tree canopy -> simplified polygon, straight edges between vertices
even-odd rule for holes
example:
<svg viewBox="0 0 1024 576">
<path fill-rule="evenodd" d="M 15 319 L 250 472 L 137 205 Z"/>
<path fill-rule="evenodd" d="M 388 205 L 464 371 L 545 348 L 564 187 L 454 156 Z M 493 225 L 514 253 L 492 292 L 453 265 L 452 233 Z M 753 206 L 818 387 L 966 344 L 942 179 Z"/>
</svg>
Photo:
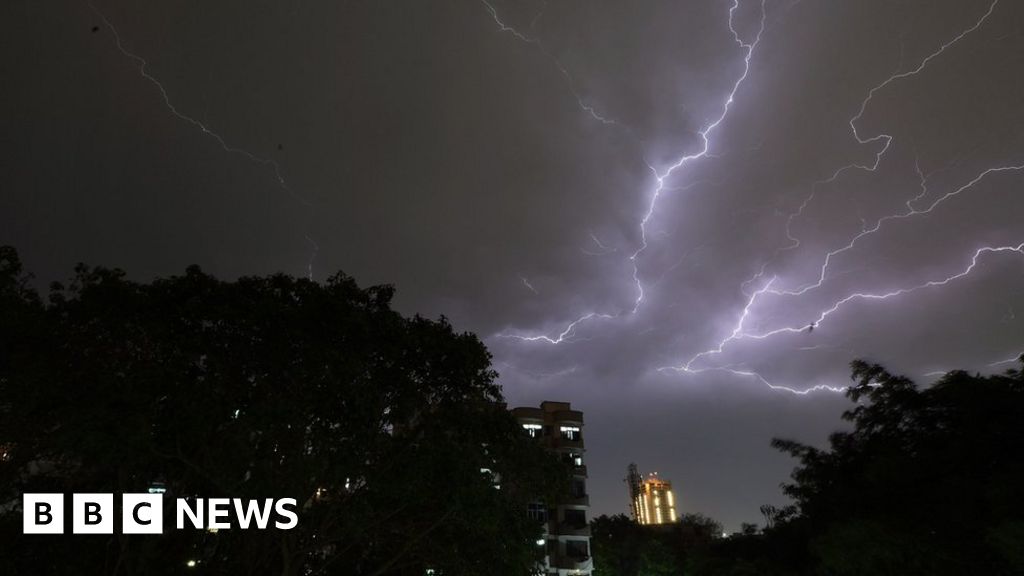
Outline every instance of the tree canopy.
<svg viewBox="0 0 1024 576">
<path fill-rule="evenodd" d="M 527 573 L 538 555 L 539 526 L 527 516 L 527 502 L 555 496 L 564 486 L 564 467 L 527 438 L 504 407 L 487 350 L 473 334 L 457 332 L 445 319 L 405 318 L 391 309 L 392 287 L 363 288 L 340 272 L 322 284 L 281 275 L 221 281 L 192 266 L 182 275 L 145 282 L 130 281 L 122 271 L 80 265 L 68 285 L 54 285 L 45 301 L 33 290 L 13 248 L 0 248 L 0 409 L 0 521 L 0 572 L 15 574 L 180 574 L 188 561 L 196 574 L 423 574 L 427 567 L 444 574 Z M 15 504 L 24 492 L 145 492 L 154 485 L 166 488 L 165 504 L 178 497 L 296 498 L 300 520 L 294 530 L 167 530 L 159 536 L 61 537 L 21 536 L 21 512 Z"/>
<path fill-rule="evenodd" d="M 800 463 L 785 491 L 796 503 L 803 529 L 810 534 L 810 553 L 829 574 L 1024 574 L 1024 501 L 1018 492 L 1024 481 L 1024 374 L 1018 369 L 1001 375 L 983 376 L 953 370 L 929 388 L 919 388 L 908 378 L 891 374 L 880 366 L 860 361 L 853 362 L 854 385 L 846 393 L 856 406 L 843 413 L 854 429 L 831 435 L 828 451 L 777 439 L 773 445 L 797 457 Z"/>
<path fill-rule="evenodd" d="M 594 576 L 664 576 L 681 574 L 691 554 L 708 546 L 721 532 L 721 524 L 700 514 L 688 513 L 682 515 L 676 523 L 661 525 L 641 525 L 624 515 L 598 516 L 591 522 L 592 542 L 594 553 Z"/>
<path fill-rule="evenodd" d="M 763 505 L 764 529 L 746 523 L 741 531 L 723 539 L 712 522 L 686 517 L 672 526 L 639 526 L 624 516 L 598 517 L 593 522 L 596 576 L 637 576 L 669 573 L 693 576 L 950 576 L 968 574 L 1003 576 L 1024 574 L 1024 499 L 1019 495 L 1024 479 L 1024 373 L 1019 369 L 988 376 L 953 370 L 929 387 L 919 387 L 906 377 L 891 374 L 880 366 L 857 360 L 851 364 L 854 383 L 845 393 L 853 405 L 843 415 L 850 428 L 832 434 L 825 449 L 789 440 L 773 440 L 772 445 L 798 459 L 790 482 L 782 486 L 794 504 L 782 509 Z M 688 532 L 702 537 L 680 538 Z"/>
<path fill-rule="evenodd" d="M 825 450 L 790 440 L 773 440 L 774 446 L 799 460 L 790 482 L 782 487 L 795 503 L 773 518 L 773 526 L 760 534 L 728 538 L 709 548 L 690 567 L 690 574 L 738 575 L 743 574 L 852 576 L 856 575 L 929 576 L 975 574 L 1024 575 L 1024 499 L 1019 496 L 1024 477 L 1024 373 L 1019 368 L 990 377 L 954 370 L 924 389 L 876 364 L 856 360 L 852 365 L 853 384 L 846 393 L 854 405 L 843 414 L 852 429 L 833 433 Z"/>
</svg>

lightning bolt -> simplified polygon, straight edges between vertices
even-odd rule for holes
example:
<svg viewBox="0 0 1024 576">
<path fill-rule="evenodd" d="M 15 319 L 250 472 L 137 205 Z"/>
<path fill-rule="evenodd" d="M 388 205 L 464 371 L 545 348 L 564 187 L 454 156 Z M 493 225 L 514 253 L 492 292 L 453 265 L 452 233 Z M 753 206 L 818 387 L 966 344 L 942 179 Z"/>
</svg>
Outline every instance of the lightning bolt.
<svg viewBox="0 0 1024 576">
<path fill-rule="evenodd" d="M 554 66 L 565 79 L 569 90 L 575 99 L 580 109 L 586 113 L 593 119 L 605 125 L 613 125 L 632 131 L 617 121 L 602 114 L 592 105 L 588 104 L 576 88 L 577 82 L 560 60 L 550 53 L 539 38 L 529 36 L 521 32 L 514 27 L 507 24 L 502 20 L 496 8 L 486 0 L 481 1 L 501 32 L 510 34 L 517 39 L 527 44 L 533 45 L 551 61 Z M 531 29 L 535 24 L 542 15 L 544 11 L 540 11 L 531 22 Z"/>
<path fill-rule="evenodd" d="M 1024 354 L 1020 354 L 1006 359 L 993 362 L 988 364 L 987 366 L 992 367 L 1010 363 L 1014 363 L 1019 362 Z"/>
<path fill-rule="evenodd" d="M 719 115 L 697 133 L 701 142 L 697 151 L 680 156 L 677 160 L 660 171 L 648 163 L 648 167 L 654 176 L 656 184 L 650 196 L 647 209 L 639 223 L 641 245 L 628 257 L 632 267 L 632 278 L 636 287 L 636 297 L 630 310 L 613 315 L 590 312 L 575 319 L 557 336 L 552 337 L 544 335 L 526 336 L 511 334 L 498 334 L 499 337 L 509 337 L 525 341 L 558 344 L 566 341 L 566 335 L 572 335 L 579 324 L 593 318 L 609 319 L 637 313 L 644 300 L 646 290 L 640 277 L 639 258 L 649 245 L 647 227 L 656 210 L 659 198 L 666 192 L 666 181 L 677 172 L 693 162 L 709 156 L 712 135 L 727 119 L 737 93 L 749 74 L 753 55 L 764 31 L 767 13 L 765 4 L 766 0 L 760 0 L 760 17 L 756 34 L 752 41 L 745 41 L 735 27 L 734 16 L 740 5 L 739 0 L 733 0 L 728 12 L 728 26 L 735 42 L 743 52 L 743 71 L 735 81 L 723 101 Z M 526 42 L 540 44 L 538 40 L 528 37 L 501 21 L 492 5 L 482 0 L 501 29 Z M 600 246 L 600 242 L 592 235 L 593 240 Z"/>
<path fill-rule="evenodd" d="M 930 281 L 910 287 L 882 293 L 863 293 L 859 292 L 848 295 L 837 301 L 830 307 L 821 312 L 817 318 L 811 321 L 810 325 L 818 326 L 827 318 L 849 302 L 856 300 L 885 300 L 927 288 L 943 286 L 968 275 L 975 269 L 982 254 L 991 253 L 1014 252 L 1024 255 L 1024 243 L 1014 246 L 983 247 L 977 250 L 972 257 L 969 265 L 961 271 L 945 278 Z M 744 334 L 740 337 L 751 338 L 761 340 L 783 333 L 798 333 L 804 331 L 805 327 L 784 327 L 760 334 Z"/>
<path fill-rule="evenodd" d="M 521 284 L 535 295 L 539 295 L 539 292 L 526 277 L 520 275 Z"/>
<path fill-rule="evenodd" d="M 320 248 L 317 242 L 307 234 L 303 236 L 311 246 L 311 253 L 307 263 L 307 278 L 312 281 L 315 272 L 313 271 L 315 260 L 319 252 Z"/>
<path fill-rule="evenodd" d="M 773 275 L 767 279 L 772 264 L 782 253 L 800 247 L 800 240 L 793 232 L 793 225 L 813 202 L 821 188 L 837 180 L 850 170 L 877 171 L 894 141 L 894 136 L 885 132 L 864 136 L 857 127 L 877 95 L 894 83 L 920 74 L 936 59 L 981 27 L 992 15 L 1001 0 L 993 0 L 985 11 L 970 25 L 920 60 L 913 68 L 903 71 L 903 48 L 901 43 L 900 61 L 894 72 L 866 92 L 855 113 L 847 122 L 853 138 L 860 146 L 877 146 L 872 163 L 849 163 L 836 169 L 826 178 L 812 183 L 810 192 L 786 219 L 784 231 L 789 244 L 780 248 L 749 278 L 739 287 L 746 300 L 730 333 L 709 349 L 696 353 L 680 365 L 663 367 L 658 370 L 700 374 L 714 371 L 757 380 L 772 389 L 803 395 L 818 391 L 842 392 L 846 386 L 818 385 L 803 389 L 773 383 L 755 371 L 741 367 L 705 365 L 705 360 L 722 354 L 732 343 L 741 340 L 766 340 L 778 335 L 810 331 L 827 322 L 838 311 L 852 302 L 894 299 L 916 291 L 944 286 L 972 273 L 984 254 L 1009 252 L 1024 253 L 1024 244 L 1013 246 L 987 246 L 976 250 L 965 268 L 946 277 L 903 288 L 882 292 L 857 292 L 843 296 L 805 323 L 762 332 L 748 331 L 746 324 L 755 306 L 764 298 L 799 297 L 822 286 L 830 277 L 830 268 L 838 257 L 852 250 L 864 239 L 897 222 L 931 213 L 950 200 L 970 190 L 987 177 L 994 174 L 1024 170 L 1024 164 L 996 166 L 982 171 L 965 183 L 936 198 L 924 207 L 918 207 L 929 195 L 928 178 L 915 158 L 914 168 L 919 178 L 919 191 L 904 202 L 905 210 L 878 218 L 872 226 L 862 218 L 862 228 L 844 245 L 828 251 L 824 257 L 816 280 L 796 288 L 779 287 L 779 276 Z M 587 313 L 574 320 L 556 336 L 499 335 L 525 340 L 558 344 L 571 341 L 580 323 L 596 318 L 609 319 L 636 313 L 645 300 L 645 285 L 641 277 L 640 258 L 650 245 L 648 225 L 654 217 L 662 195 L 668 191 L 666 181 L 692 163 L 709 157 L 715 131 L 726 121 L 737 94 L 750 72 L 752 58 L 764 32 L 766 15 L 765 1 L 760 2 L 761 16 L 757 32 L 752 40 L 744 40 L 733 23 L 740 0 L 733 0 L 729 11 L 728 26 L 735 42 L 743 52 L 743 70 L 724 99 L 720 114 L 698 132 L 700 144 L 697 150 L 678 157 L 676 161 L 659 170 L 648 162 L 655 184 L 639 224 L 640 244 L 629 257 L 636 296 L 631 309 L 614 315 Z M 485 1 L 499 26 L 525 42 L 540 43 L 504 25 L 490 5 Z M 760 285 L 756 291 L 748 292 L 751 285 Z"/>
<path fill-rule="evenodd" d="M 629 258 L 633 266 L 633 279 L 637 290 L 637 294 L 631 314 L 635 313 L 643 302 L 645 295 L 644 287 L 640 277 L 638 258 L 648 248 L 647 225 L 653 216 L 659 199 L 665 190 L 665 181 L 677 171 L 695 161 L 708 156 L 711 143 L 711 136 L 726 119 L 739 89 L 749 74 L 751 59 L 764 31 L 766 18 L 765 0 L 760 1 L 760 18 L 757 32 L 753 41 L 745 42 L 736 29 L 734 23 L 734 15 L 739 6 L 739 0 L 734 0 L 729 10 L 728 26 L 736 44 L 745 51 L 743 71 L 734 83 L 723 103 L 720 115 L 712 122 L 698 132 L 702 144 L 697 152 L 683 155 L 661 172 L 648 165 L 655 177 L 656 185 L 651 196 L 647 210 L 640 222 L 641 244 Z"/>
<path fill-rule="evenodd" d="M 261 157 L 245 149 L 230 145 L 223 136 L 201 121 L 180 111 L 173 103 L 165 86 L 160 80 L 149 73 L 147 60 L 129 50 L 125 47 L 119 32 L 112 22 L 90 0 L 87 5 L 101 20 L 113 36 L 117 50 L 124 56 L 135 63 L 140 75 L 157 89 L 167 110 L 175 117 L 190 125 L 215 141 L 225 153 L 241 155 L 254 164 L 269 168 L 279 189 L 305 207 L 312 207 L 311 203 L 293 190 L 284 178 L 279 164 L 274 160 Z M 317 243 L 306 233 L 305 238 L 311 247 L 311 253 L 307 263 L 307 275 L 311 280 L 313 276 L 313 264 L 319 250 Z"/>
<path fill-rule="evenodd" d="M 726 367 L 715 367 L 695 369 L 686 369 L 670 367 L 659 368 L 659 371 L 666 371 L 670 370 L 681 371 L 696 375 L 711 372 L 723 372 L 735 376 L 754 379 L 773 390 L 803 396 L 809 395 L 815 392 L 823 392 L 842 393 L 846 391 L 848 387 L 823 384 L 816 385 L 802 389 L 772 383 L 755 371 L 737 369 Z"/>
<path fill-rule="evenodd" d="M 1020 251 L 1021 246 L 985 247 L 976 252 L 969 266 L 960 273 L 941 280 L 882 294 L 856 293 L 844 297 L 822 312 L 817 319 L 797 327 L 786 327 L 763 334 L 751 334 L 743 332 L 743 323 L 755 302 L 765 294 L 780 296 L 800 296 L 823 285 L 828 277 L 829 268 L 835 257 L 853 249 L 861 239 L 876 233 L 888 222 L 906 219 L 930 213 L 946 201 L 970 189 L 990 174 L 1024 169 L 1024 165 L 1012 165 L 995 167 L 985 170 L 963 185 L 943 195 L 923 209 L 915 208 L 916 204 L 928 194 L 927 177 L 915 159 L 915 168 L 920 184 L 920 192 L 905 202 L 906 212 L 883 216 L 871 227 L 866 226 L 845 245 L 826 254 L 815 281 L 796 289 L 786 290 L 772 289 L 776 276 L 750 296 L 733 331 L 714 348 L 700 352 L 680 366 L 665 368 L 682 372 L 697 373 L 708 369 L 694 369 L 693 364 L 703 358 L 721 353 L 730 342 L 744 338 L 763 339 L 782 333 L 797 333 L 813 328 L 849 301 L 863 299 L 873 300 L 894 297 L 919 289 L 943 285 L 970 273 L 974 268 L 980 255 L 986 252 Z M 846 171 L 856 169 L 872 172 L 876 171 L 893 140 L 892 136 L 883 132 L 869 137 L 862 137 L 856 127 L 876 94 L 894 82 L 917 75 L 925 69 L 929 63 L 982 26 L 993 13 L 1000 0 L 993 0 L 986 11 L 971 25 L 927 55 L 913 69 L 894 73 L 870 89 L 862 100 L 856 114 L 847 121 L 851 132 L 858 144 L 865 145 L 882 142 L 871 165 L 851 163 L 837 169 L 827 178 L 813 183 L 811 192 L 793 213 L 788 214 L 784 232 L 790 244 L 777 250 L 769 260 L 762 264 L 758 272 L 741 284 L 741 292 L 745 294 L 748 286 L 764 277 L 769 264 L 783 252 L 800 247 L 800 240 L 792 234 L 792 225 L 814 199 L 819 187 L 835 181 Z M 728 369 L 734 374 L 754 377 L 774 388 L 776 387 L 757 373 Z M 777 387 L 790 391 L 788 387 Z"/>
<path fill-rule="evenodd" d="M 729 335 L 718 343 L 716 347 L 698 353 L 692 357 L 682 365 L 677 367 L 663 367 L 658 370 L 674 370 L 682 372 L 696 373 L 692 366 L 696 362 L 705 357 L 721 354 L 729 343 L 742 337 L 744 325 L 751 312 L 752 308 L 760 296 L 768 292 L 777 278 L 773 277 L 760 288 L 751 295 L 744 306 L 732 331 Z"/>
<path fill-rule="evenodd" d="M 760 375 L 754 372 L 733 370 L 725 367 L 694 368 L 694 364 L 707 357 L 721 354 L 730 343 L 745 339 L 756 340 L 764 340 L 783 334 L 798 334 L 807 331 L 809 327 L 819 327 L 831 316 L 850 302 L 861 300 L 887 300 L 925 289 L 943 286 L 967 276 L 975 270 L 982 255 L 1011 252 L 1024 256 L 1024 243 L 1012 245 L 979 248 L 973 254 L 968 265 L 958 272 L 937 280 L 932 280 L 912 286 L 880 293 L 858 292 L 846 296 L 836 301 L 808 322 L 795 326 L 787 326 L 760 333 L 744 332 L 744 324 L 758 298 L 766 294 L 775 294 L 770 289 L 776 278 L 774 277 L 752 295 L 743 310 L 732 332 L 713 349 L 700 352 L 693 356 L 682 365 L 663 367 L 658 370 L 668 370 L 697 374 L 711 370 L 728 371 L 738 375 L 755 377 L 776 389 L 793 391 L 789 387 L 773 385 Z M 815 387 L 820 390 L 831 390 L 831 387 Z"/>
<path fill-rule="evenodd" d="M 986 364 L 987 367 L 993 367 L 1020 362 L 1024 358 L 1024 354 L 1019 354 L 1005 359 L 999 360 Z M 926 377 L 939 376 L 944 376 L 949 373 L 949 370 L 936 370 L 922 374 Z"/>
<path fill-rule="evenodd" d="M 543 335 L 524 336 L 526 335 L 500 333 L 495 335 L 500 338 L 509 338 L 527 342 L 545 342 L 549 344 L 558 344 L 571 341 L 579 324 L 595 318 L 608 320 L 616 318 L 616 315 L 606 314 L 602 314 L 594 312 L 590 312 L 578 318 L 572 322 L 558 334 L 554 336 Z"/>
<path fill-rule="evenodd" d="M 1024 170 L 1024 164 L 988 168 L 977 175 L 967 183 L 941 196 L 930 204 L 926 209 L 919 210 L 912 207 L 915 202 L 927 194 L 927 189 L 905 203 L 908 208 L 906 212 L 885 216 L 879 219 L 874 226 L 863 230 L 857 234 L 845 245 L 827 253 L 823 263 L 820 268 L 818 279 L 814 282 L 795 290 L 781 290 L 772 293 L 779 295 L 799 296 L 822 286 L 826 279 L 832 259 L 836 256 L 853 249 L 862 238 L 869 236 L 879 231 L 887 222 L 903 220 L 930 213 L 946 201 L 957 196 L 973 187 L 987 176 L 995 173 Z"/>
<path fill-rule="evenodd" d="M 875 155 L 874 163 L 867 165 L 852 163 L 836 169 L 830 177 L 813 183 L 811 192 L 794 212 L 788 215 L 785 231 L 787 237 L 792 243 L 782 250 L 794 249 L 800 245 L 800 240 L 792 235 L 792 224 L 815 198 L 819 187 L 834 182 L 846 171 L 856 169 L 872 172 L 877 170 L 885 154 L 889 150 L 894 138 L 890 134 L 880 133 L 866 138 L 861 136 L 856 126 L 864 115 L 876 94 L 893 83 L 919 74 L 935 59 L 969 35 L 981 27 L 994 11 L 1000 0 L 993 0 L 989 7 L 973 25 L 965 29 L 921 60 L 916 67 L 907 71 L 894 73 L 870 89 L 862 100 L 856 114 L 847 121 L 851 132 L 858 145 L 865 145 L 881 142 L 881 147 Z M 902 62 L 902 46 L 900 59 Z"/>
<path fill-rule="evenodd" d="M 617 248 L 610 247 L 602 243 L 598 237 L 594 233 L 590 233 L 589 236 L 595 245 L 599 248 L 600 252 L 590 251 L 582 248 L 580 249 L 583 254 L 590 256 L 602 256 L 611 253 L 617 252 Z"/>
</svg>

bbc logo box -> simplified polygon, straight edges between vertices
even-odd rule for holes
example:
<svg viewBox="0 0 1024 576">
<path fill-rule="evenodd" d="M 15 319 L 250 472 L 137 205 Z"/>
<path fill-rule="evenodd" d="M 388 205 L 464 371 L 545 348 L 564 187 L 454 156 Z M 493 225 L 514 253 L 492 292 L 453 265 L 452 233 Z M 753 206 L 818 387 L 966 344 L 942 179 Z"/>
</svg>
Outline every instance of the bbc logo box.
<svg viewBox="0 0 1024 576">
<path fill-rule="evenodd" d="M 113 534 L 116 514 L 113 494 L 72 494 L 71 531 L 75 534 Z M 39 493 L 23 495 L 23 534 L 63 534 L 65 529 L 64 494 Z M 163 503 L 161 494 L 122 494 L 121 525 L 123 534 L 163 534 Z"/>
<path fill-rule="evenodd" d="M 59 493 L 39 493 L 35 494 L 23 494 L 23 534 L 62 534 L 64 529 L 63 508 L 64 495 Z"/>
</svg>

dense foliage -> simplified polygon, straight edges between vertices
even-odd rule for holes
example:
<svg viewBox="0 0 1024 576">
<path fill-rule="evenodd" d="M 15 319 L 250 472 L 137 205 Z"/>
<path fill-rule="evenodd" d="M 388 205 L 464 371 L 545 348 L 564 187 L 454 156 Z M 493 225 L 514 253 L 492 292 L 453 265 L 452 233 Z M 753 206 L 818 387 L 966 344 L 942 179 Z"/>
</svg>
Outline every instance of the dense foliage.
<svg viewBox="0 0 1024 576">
<path fill-rule="evenodd" d="M 827 450 L 787 440 L 774 440 L 773 445 L 799 459 L 790 483 L 783 487 L 795 504 L 785 510 L 762 509 L 770 525 L 759 531 L 750 526 L 733 536 L 686 543 L 670 534 L 629 525 L 629 520 L 594 520 L 595 554 L 602 576 L 663 574 L 667 564 L 678 574 L 698 576 L 864 576 L 930 576 L 984 574 L 991 576 L 1024 574 L 1024 429 L 1024 373 L 1019 369 L 991 377 L 951 371 L 931 387 L 920 388 L 907 378 L 891 374 L 882 367 L 859 361 L 852 363 L 854 383 L 846 394 L 855 405 L 843 414 L 852 429 L 831 434 Z"/>
<path fill-rule="evenodd" d="M 80 266 L 68 286 L 54 286 L 47 303 L 31 289 L 13 249 L 1 248 L 0 259 L 0 448 L 0 574 L 181 574 L 187 566 L 195 574 L 423 574 L 427 567 L 446 574 L 527 573 L 538 554 L 539 526 L 527 517 L 527 502 L 563 488 L 564 468 L 525 436 L 501 403 L 488 352 L 474 335 L 455 332 L 445 319 L 403 318 L 390 308 L 391 287 L 362 288 L 341 273 L 322 284 L 280 275 L 220 281 L 192 266 L 184 275 L 143 283 L 128 281 L 121 271 Z M 298 527 L 292 530 L 173 530 L 174 508 L 166 508 L 163 536 L 57 536 L 21 536 L 21 492 L 146 492 L 151 486 L 166 486 L 165 506 L 177 497 L 296 498 L 300 506 Z"/>
<path fill-rule="evenodd" d="M 801 461 L 784 491 L 796 501 L 798 516 L 791 521 L 805 536 L 815 571 L 834 575 L 883 574 L 1024 574 L 1024 500 L 1020 492 L 1024 479 L 1024 373 L 1014 369 L 1003 375 L 983 376 L 957 371 L 948 373 L 933 386 L 922 389 L 905 377 L 893 375 L 879 366 L 859 361 L 853 363 L 854 384 L 846 394 L 857 405 L 843 414 L 853 425 L 852 431 L 833 433 L 828 450 L 820 450 L 789 441 L 776 440 L 773 444 Z"/>
<path fill-rule="evenodd" d="M 684 514 L 676 524 L 652 526 L 639 525 L 627 516 L 620 514 L 612 516 L 600 516 L 591 521 L 592 545 L 594 556 L 594 576 L 665 576 L 681 574 L 691 555 L 705 549 L 720 535 L 721 527 L 717 522 L 699 514 Z"/>
</svg>

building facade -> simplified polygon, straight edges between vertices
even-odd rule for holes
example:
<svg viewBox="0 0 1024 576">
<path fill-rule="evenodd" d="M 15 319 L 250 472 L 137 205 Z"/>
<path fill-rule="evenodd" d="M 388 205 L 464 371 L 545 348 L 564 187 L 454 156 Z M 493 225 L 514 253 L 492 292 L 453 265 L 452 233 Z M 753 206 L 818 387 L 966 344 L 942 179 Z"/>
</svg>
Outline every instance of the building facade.
<svg viewBox="0 0 1024 576">
<path fill-rule="evenodd" d="M 544 540 L 537 544 L 546 546 L 545 574 L 555 576 L 578 576 L 591 574 L 593 563 L 590 551 L 589 500 L 587 489 L 587 470 L 584 459 L 584 441 L 582 436 L 583 412 L 571 409 L 570 403 L 545 401 L 538 407 L 515 407 L 512 412 L 527 433 L 571 466 L 573 473 L 571 492 L 551 510 L 541 503 L 531 505 L 530 514 L 544 525 Z"/>
<path fill-rule="evenodd" d="M 676 522 L 677 518 L 674 494 L 672 490 L 671 482 L 660 478 L 654 472 L 639 484 L 639 489 L 634 496 L 635 519 L 639 524 L 650 525 L 670 524 Z"/>
</svg>

